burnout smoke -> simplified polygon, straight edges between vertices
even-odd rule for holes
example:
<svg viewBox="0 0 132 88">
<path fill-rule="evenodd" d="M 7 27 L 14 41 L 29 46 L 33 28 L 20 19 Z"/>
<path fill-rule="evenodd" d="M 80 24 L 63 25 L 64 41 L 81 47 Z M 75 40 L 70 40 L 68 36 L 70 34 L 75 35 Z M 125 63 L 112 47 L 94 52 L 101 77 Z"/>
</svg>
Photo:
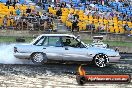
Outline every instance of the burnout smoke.
<svg viewBox="0 0 132 88">
<path fill-rule="evenodd" d="M 25 60 L 15 58 L 13 55 L 13 49 L 15 44 L 7 44 L 9 45 L 5 44 L 0 44 L 0 64 L 28 64 L 29 63 L 30 65 L 30 62 Z"/>
</svg>

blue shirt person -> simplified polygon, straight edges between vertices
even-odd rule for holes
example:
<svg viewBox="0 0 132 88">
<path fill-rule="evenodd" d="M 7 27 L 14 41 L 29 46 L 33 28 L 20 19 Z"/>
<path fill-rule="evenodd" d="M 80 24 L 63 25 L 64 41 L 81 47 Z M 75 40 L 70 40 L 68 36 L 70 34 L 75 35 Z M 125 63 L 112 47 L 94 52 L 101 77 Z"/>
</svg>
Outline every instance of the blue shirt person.
<svg viewBox="0 0 132 88">
<path fill-rule="evenodd" d="M 20 16 L 21 12 L 19 8 L 16 10 L 17 17 L 18 16 Z"/>
</svg>

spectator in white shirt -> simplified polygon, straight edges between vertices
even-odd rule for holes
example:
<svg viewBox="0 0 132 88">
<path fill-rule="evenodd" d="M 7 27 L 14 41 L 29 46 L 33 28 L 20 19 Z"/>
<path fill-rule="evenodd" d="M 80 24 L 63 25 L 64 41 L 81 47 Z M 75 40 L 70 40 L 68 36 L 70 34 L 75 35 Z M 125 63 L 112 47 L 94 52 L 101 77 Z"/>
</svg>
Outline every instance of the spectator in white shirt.
<svg viewBox="0 0 132 88">
<path fill-rule="evenodd" d="M 45 12 L 41 17 L 41 19 L 45 19 L 44 20 L 48 19 L 48 17 Z"/>
<path fill-rule="evenodd" d="M 68 16 L 67 20 L 71 20 L 73 18 L 73 14 L 71 12 Z"/>
<path fill-rule="evenodd" d="M 90 9 L 86 8 L 85 11 L 84 15 L 88 15 L 90 11 L 88 10 Z"/>
</svg>

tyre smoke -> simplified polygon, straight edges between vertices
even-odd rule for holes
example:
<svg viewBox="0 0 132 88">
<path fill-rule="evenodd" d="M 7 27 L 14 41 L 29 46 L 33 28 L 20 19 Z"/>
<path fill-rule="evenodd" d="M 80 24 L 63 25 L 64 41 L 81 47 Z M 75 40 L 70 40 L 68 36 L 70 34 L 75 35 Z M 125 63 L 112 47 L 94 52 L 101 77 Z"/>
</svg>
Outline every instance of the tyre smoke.
<svg viewBox="0 0 132 88">
<path fill-rule="evenodd" d="M 0 64 L 31 64 L 31 61 L 22 59 L 15 58 L 13 54 L 13 48 L 15 44 L 0 44 Z"/>
</svg>

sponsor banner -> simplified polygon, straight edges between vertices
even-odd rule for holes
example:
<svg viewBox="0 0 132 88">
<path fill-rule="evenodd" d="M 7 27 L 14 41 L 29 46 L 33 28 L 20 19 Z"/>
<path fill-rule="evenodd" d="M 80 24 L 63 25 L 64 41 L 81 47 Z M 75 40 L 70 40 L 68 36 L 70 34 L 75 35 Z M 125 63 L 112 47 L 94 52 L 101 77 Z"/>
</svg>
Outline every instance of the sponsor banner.
<svg viewBox="0 0 132 88">
<path fill-rule="evenodd" d="M 82 85 L 86 83 L 92 83 L 90 82 L 99 83 L 130 83 L 131 81 L 131 76 L 127 74 L 104 74 L 106 75 L 102 74 L 95 75 L 94 73 L 94 75 L 90 74 L 86 74 L 86 71 L 81 67 L 83 66 L 79 66 L 78 71 L 78 73 L 76 77 L 76 80 L 78 84 Z"/>
<path fill-rule="evenodd" d="M 116 74 L 118 75 L 85 75 L 84 77 L 86 78 L 87 82 L 110 82 L 108 83 L 112 82 L 113 84 L 113 82 L 118 83 L 129 83 L 131 79 L 130 75 L 120 75 Z"/>
</svg>

